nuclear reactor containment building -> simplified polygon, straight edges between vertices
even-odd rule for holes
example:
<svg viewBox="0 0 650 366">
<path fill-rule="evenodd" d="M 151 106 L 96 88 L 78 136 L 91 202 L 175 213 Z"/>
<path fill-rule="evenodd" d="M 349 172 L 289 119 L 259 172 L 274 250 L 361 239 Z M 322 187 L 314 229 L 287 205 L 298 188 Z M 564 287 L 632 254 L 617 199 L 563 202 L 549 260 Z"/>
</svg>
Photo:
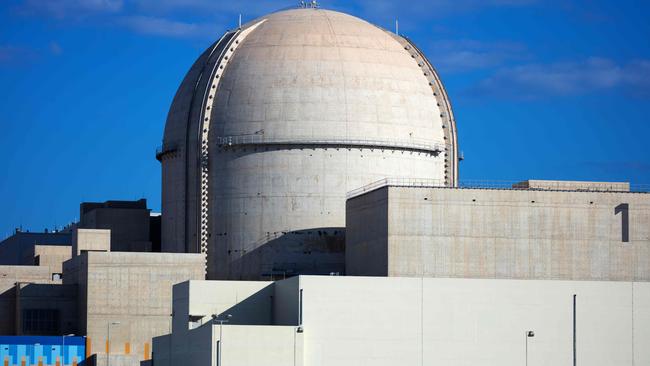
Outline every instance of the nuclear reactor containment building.
<svg viewBox="0 0 650 366">
<path fill-rule="evenodd" d="M 386 177 L 425 178 L 453 187 L 458 181 L 458 149 L 456 127 L 449 99 L 436 72 L 423 54 L 410 41 L 350 15 L 326 10 L 294 9 L 265 16 L 227 33 L 202 54 L 189 71 L 176 94 L 167 119 L 163 144 L 156 157 L 162 162 L 162 251 L 207 253 L 207 279 L 266 279 L 301 274 L 344 273 L 345 212 L 346 192 Z"/>
</svg>

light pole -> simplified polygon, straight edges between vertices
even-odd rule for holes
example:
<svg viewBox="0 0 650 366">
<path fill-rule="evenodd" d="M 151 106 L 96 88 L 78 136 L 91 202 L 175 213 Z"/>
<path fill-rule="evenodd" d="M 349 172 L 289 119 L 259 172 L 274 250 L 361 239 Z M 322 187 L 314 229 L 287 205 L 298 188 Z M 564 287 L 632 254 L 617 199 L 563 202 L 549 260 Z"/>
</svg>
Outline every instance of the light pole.
<svg viewBox="0 0 650 366">
<path fill-rule="evenodd" d="M 525 362 L 526 366 L 528 366 L 528 338 L 531 338 L 535 336 L 535 335 L 534 331 L 530 330 L 525 332 L 525 341 L 526 339 L 525 348 Z"/>
<path fill-rule="evenodd" d="M 218 315 L 214 314 L 213 313 L 212 318 L 213 322 L 218 322 L 220 326 L 219 331 L 219 338 L 217 350 L 217 366 L 221 366 L 222 346 L 222 331 L 223 323 L 227 322 L 232 318 L 232 314 L 227 314 L 225 319 L 218 319 Z"/>
<path fill-rule="evenodd" d="M 74 334 L 69 334 L 67 335 L 63 335 L 62 338 L 62 351 L 61 349 L 62 355 L 62 362 L 63 366 L 65 366 L 65 338 L 70 336 L 74 336 Z"/>
<path fill-rule="evenodd" d="M 118 325 L 121 323 L 119 322 L 108 322 L 107 327 L 107 346 L 106 350 L 107 362 L 107 366 L 110 366 L 110 329 L 111 325 Z"/>
</svg>

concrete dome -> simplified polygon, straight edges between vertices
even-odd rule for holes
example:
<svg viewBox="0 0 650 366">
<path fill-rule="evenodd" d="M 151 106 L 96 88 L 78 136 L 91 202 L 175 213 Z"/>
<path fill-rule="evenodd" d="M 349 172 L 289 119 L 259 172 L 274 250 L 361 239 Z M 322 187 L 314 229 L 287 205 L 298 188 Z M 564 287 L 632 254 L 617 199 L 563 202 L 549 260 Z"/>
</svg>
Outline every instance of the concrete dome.
<svg viewBox="0 0 650 366">
<path fill-rule="evenodd" d="M 388 177 L 436 179 L 450 186 L 456 185 L 458 173 L 455 123 L 444 88 L 430 64 L 415 46 L 407 40 L 350 15 L 321 9 L 294 9 L 265 16 L 225 35 L 202 54 L 188 73 L 179 89 L 169 112 L 162 149 L 158 154 L 163 170 L 163 251 L 206 251 L 208 260 L 208 278 L 248 279 L 265 278 L 280 274 L 342 272 L 344 267 L 344 237 L 346 192 Z"/>
</svg>

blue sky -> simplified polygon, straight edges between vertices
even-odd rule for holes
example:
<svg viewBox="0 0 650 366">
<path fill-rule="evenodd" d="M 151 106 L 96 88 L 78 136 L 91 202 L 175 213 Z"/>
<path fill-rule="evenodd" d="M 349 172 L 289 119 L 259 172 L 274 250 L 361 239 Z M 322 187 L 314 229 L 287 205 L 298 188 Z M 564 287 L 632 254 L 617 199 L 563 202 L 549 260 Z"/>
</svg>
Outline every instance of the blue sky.
<svg viewBox="0 0 650 366">
<path fill-rule="evenodd" d="M 0 238 L 20 225 L 35 231 L 60 226 L 77 218 L 80 201 L 147 198 L 154 211 L 160 209 L 160 166 L 154 157 L 154 150 L 160 143 L 168 106 L 182 78 L 199 53 L 227 29 L 236 26 L 239 12 L 246 21 L 271 11 L 292 6 L 298 1 L 140 0 L 4 0 L 0 5 L 0 165 Z M 345 11 L 390 29 L 398 17 L 401 30 L 422 48 L 439 71 L 452 100 L 458 123 L 460 145 L 467 159 L 461 164 L 461 178 L 488 180 L 550 179 L 607 180 L 650 183 L 650 26 L 650 1 L 468 0 L 356 1 L 322 0 L 322 7 Z"/>
</svg>

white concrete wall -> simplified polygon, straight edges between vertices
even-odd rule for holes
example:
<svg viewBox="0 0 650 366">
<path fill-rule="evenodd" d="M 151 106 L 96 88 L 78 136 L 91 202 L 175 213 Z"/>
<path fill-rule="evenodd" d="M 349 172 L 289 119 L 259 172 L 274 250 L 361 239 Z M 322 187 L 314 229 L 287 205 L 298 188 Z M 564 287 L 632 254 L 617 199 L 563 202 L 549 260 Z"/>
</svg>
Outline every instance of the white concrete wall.
<svg viewBox="0 0 650 366">
<path fill-rule="evenodd" d="M 173 291 L 173 333 L 169 336 L 155 337 L 153 354 L 156 365 L 215 365 L 217 353 L 215 347 L 221 333 L 224 340 L 222 365 L 294 365 L 294 352 L 302 359 L 300 338 L 294 339 L 295 326 L 271 326 L 274 314 L 274 282 L 216 281 L 187 281 L 175 285 Z M 291 289 L 281 294 L 296 294 L 298 278 L 282 281 Z M 211 326 L 213 313 L 219 315 L 218 319 L 225 320 L 227 314 L 233 315 L 222 328 L 218 325 Z M 189 319 L 194 319 L 196 323 L 190 324 Z M 212 326 L 215 331 L 206 333 Z M 296 307 L 286 309 L 292 312 Z"/>
<path fill-rule="evenodd" d="M 537 336 L 529 339 L 529 365 L 572 365 L 572 296 L 577 293 L 577 357 L 579 365 L 600 366 L 616 366 L 641 365 L 650 358 L 650 331 L 650 287 L 647 283 L 511 280 L 343 277 L 307 277 L 300 278 L 303 295 L 303 317 L 306 366 L 337 365 L 474 365 L 517 366 L 525 364 L 525 331 L 533 330 Z"/>
<path fill-rule="evenodd" d="M 650 295 L 650 283 L 601 281 L 567 281 L 369 277 L 303 276 L 275 283 L 275 306 L 282 304 L 297 317 L 302 310 L 302 332 L 294 325 L 224 325 L 222 329 L 224 342 L 223 365 L 301 365 L 311 366 L 384 365 L 515 366 L 524 365 L 526 360 L 526 331 L 535 331 L 535 337 L 528 339 L 528 365 L 571 365 L 573 357 L 573 295 L 577 294 L 577 365 L 602 366 L 647 366 L 650 356 Z M 204 344 L 210 349 L 212 360 L 216 358 L 216 342 L 219 338 L 219 325 L 213 326 L 213 335 L 202 332 L 207 325 L 192 331 L 174 333 L 171 339 L 158 339 L 155 346 L 172 349 L 172 365 L 185 363 L 207 365 Z M 236 286 L 247 287 L 246 282 L 213 282 L 211 286 L 224 287 L 223 291 L 232 291 Z M 301 289 L 303 294 L 302 305 L 294 306 Z M 162 350 L 161 359 L 167 359 L 166 350 Z"/>
<path fill-rule="evenodd" d="M 633 296 L 634 312 L 632 318 L 633 320 L 634 332 L 633 336 L 634 340 L 634 365 L 650 365 L 650 353 L 647 346 L 650 342 L 650 283 L 634 283 L 634 291 Z"/>
<path fill-rule="evenodd" d="M 221 366 L 302 366 L 303 341 L 302 334 L 296 332 L 296 327 L 290 326 L 250 326 L 224 325 L 221 331 L 219 326 L 213 326 L 213 344 L 216 348 L 216 341 L 221 339 L 222 345 Z M 213 354 L 216 361 L 217 353 L 215 348 Z M 206 365 L 208 363 L 201 363 L 196 365 Z M 211 365 L 217 366 L 216 362 Z"/>
<path fill-rule="evenodd" d="M 174 308 L 174 331 L 188 328 L 188 318 L 195 317 L 198 326 L 212 321 L 212 315 L 218 315 L 220 320 L 225 318 L 229 313 L 232 317 L 229 322 L 235 324 L 271 324 L 272 312 L 273 282 L 259 281 L 244 282 L 240 281 L 188 281 L 174 286 L 173 294 Z"/>
</svg>

